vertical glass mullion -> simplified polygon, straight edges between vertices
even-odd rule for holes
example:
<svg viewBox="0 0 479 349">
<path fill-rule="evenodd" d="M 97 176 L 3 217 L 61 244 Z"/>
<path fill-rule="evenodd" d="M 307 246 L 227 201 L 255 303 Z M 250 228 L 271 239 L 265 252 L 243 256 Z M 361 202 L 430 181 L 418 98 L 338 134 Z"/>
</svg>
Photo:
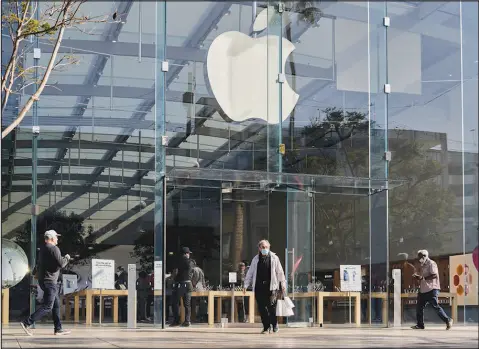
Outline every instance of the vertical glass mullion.
<svg viewBox="0 0 479 349">
<path fill-rule="evenodd" d="M 166 219 L 165 215 L 166 161 L 166 147 L 163 143 L 163 138 L 166 134 L 165 127 L 165 115 L 166 111 L 165 90 L 166 73 L 162 69 L 162 62 L 166 61 L 166 15 L 167 5 L 166 1 L 160 1 L 156 3 L 156 54 L 155 77 L 155 95 L 156 99 L 155 104 L 155 188 L 154 241 L 154 262 L 162 262 L 162 275 L 154 275 L 155 279 L 160 277 L 162 280 L 163 289 L 158 296 L 154 296 L 154 321 L 155 325 L 160 325 L 163 329 L 165 326 L 165 310 L 164 312 L 165 298 L 163 295 L 165 282 L 165 235 Z"/>
</svg>

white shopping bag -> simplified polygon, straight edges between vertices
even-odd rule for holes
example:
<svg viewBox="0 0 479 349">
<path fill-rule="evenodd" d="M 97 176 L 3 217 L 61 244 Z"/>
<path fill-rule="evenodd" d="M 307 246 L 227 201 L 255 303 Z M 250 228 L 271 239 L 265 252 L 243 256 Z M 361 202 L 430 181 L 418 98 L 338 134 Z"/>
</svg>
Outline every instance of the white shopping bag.
<svg viewBox="0 0 479 349">
<path fill-rule="evenodd" d="M 287 306 L 291 309 L 293 309 L 295 306 L 291 299 L 288 297 L 284 297 L 284 300 Z"/>
<path fill-rule="evenodd" d="M 293 308 L 290 307 L 285 300 L 277 300 L 276 312 L 276 316 L 282 317 L 286 317 L 293 316 L 294 314 Z"/>
</svg>

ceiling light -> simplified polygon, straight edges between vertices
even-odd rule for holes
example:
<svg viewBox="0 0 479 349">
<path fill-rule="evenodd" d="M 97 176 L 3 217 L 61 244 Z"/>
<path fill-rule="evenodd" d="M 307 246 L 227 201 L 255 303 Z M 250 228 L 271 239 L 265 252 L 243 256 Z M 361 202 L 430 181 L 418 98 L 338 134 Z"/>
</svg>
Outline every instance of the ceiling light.
<svg viewBox="0 0 479 349">
<path fill-rule="evenodd" d="M 113 44 L 114 43 L 118 42 L 116 40 L 112 40 Z"/>
<path fill-rule="evenodd" d="M 227 16 L 229 16 L 231 13 L 231 11 L 229 10 L 224 14 Z"/>
</svg>

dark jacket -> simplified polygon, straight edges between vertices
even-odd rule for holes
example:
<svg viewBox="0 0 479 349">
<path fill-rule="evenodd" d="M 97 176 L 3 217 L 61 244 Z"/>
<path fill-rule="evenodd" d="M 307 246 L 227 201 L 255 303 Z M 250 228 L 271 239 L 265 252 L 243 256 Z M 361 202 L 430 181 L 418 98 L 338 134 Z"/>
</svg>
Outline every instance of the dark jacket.
<svg viewBox="0 0 479 349">
<path fill-rule="evenodd" d="M 57 284 L 61 269 L 65 267 L 68 263 L 68 259 L 61 256 L 60 250 L 57 246 L 47 243 L 40 249 L 38 257 L 36 276 L 40 282 L 51 282 Z"/>
<path fill-rule="evenodd" d="M 180 282 L 191 281 L 192 273 L 194 265 L 194 262 L 190 259 L 185 256 L 181 256 L 178 260 L 177 265 L 178 273 L 175 278 L 175 282 Z"/>
</svg>

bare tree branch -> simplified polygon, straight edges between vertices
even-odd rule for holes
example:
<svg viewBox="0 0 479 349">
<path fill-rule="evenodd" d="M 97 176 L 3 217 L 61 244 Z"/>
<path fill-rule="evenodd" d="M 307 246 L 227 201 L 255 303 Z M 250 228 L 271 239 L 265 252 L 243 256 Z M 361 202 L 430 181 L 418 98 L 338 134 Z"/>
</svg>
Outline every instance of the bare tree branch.
<svg viewBox="0 0 479 349">
<path fill-rule="evenodd" d="M 19 125 L 36 100 L 38 100 L 46 85 L 50 75 L 55 63 L 56 57 L 58 53 L 61 43 L 65 29 L 65 26 L 61 26 L 59 30 L 55 46 L 52 53 L 46 70 L 42 79 L 42 81 L 37 90 L 28 100 L 13 123 L 8 126 L 2 133 L 2 139 L 6 137 L 11 131 Z M 67 14 L 68 7 L 65 7 L 63 14 L 63 18 L 66 18 Z"/>
</svg>

